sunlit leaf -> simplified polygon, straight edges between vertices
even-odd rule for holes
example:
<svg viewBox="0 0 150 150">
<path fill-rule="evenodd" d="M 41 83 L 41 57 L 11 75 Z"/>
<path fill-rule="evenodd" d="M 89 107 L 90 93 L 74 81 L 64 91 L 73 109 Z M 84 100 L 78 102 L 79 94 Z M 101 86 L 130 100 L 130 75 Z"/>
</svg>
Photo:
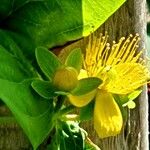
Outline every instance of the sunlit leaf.
<svg viewBox="0 0 150 150">
<path fill-rule="evenodd" d="M 1 6 L 3 6 L 4 10 L 2 13 L 5 18 L 4 23 L 2 20 L 1 24 L 4 28 L 10 30 L 12 36 L 24 50 L 33 55 L 34 53 L 34 48 L 38 46 L 45 46 L 49 48 L 59 45 L 62 45 L 69 41 L 76 40 L 88 35 L 93 32 L 109 18 L 126 0 L 100 0 L 102 1 L 96 0 L 65 0 L 61 1 L 55 0 L 31 0 L 27 1 L 23 0 L 21 2 L 18 0 L 6 2 L 3 0 Z"/>
</svg>

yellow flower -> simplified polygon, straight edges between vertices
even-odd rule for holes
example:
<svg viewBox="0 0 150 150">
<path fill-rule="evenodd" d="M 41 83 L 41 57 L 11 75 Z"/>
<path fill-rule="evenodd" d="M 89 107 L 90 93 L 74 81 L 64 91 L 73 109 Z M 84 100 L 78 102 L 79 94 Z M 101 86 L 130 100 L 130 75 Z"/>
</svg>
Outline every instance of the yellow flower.
<svg viewBox="0 0 150 150">
<path fill-rule="evenodd" d="M 103 82 L 98 88 L 95 97 L 94 120 L 94 127 L 100 138 L 106 138 L 104 137 L 114 136 L 120 133 L 123 124 L 123 120 L 122 115 L 120 109 L 113 96 L 113 94 L 124 95 L 129 94 L 133 92 L 147 82 L 150 76 L 148 69 L 144 65 L 144 61 L 145 60 L 141 59 L 142 51 L 137 52 L 138 44 L 140 39 L 138 33 L 133 37 L 131 34 L 126 40 L 123 36 L 118 43 L 113 42 L 112 47 L 107 41 L 108 37 L 107 33 L 104 37 L 101 33 L 99 38 L 92 36 L 89 41 L 86 51 L 84 62 L 84 69 L 81 70 L 78 78 L 95 77 L 99 77 Z M 70 97 L 71 103 L 76 106 L 81 107 L 87 104 L 93 99 L 93 95 L 87 98 L 87 94 L 84 100 L 84 96 L 80 97 Z M 82 97 L 83 99 L 81 104 L 80 102 Z"/>
</svg>

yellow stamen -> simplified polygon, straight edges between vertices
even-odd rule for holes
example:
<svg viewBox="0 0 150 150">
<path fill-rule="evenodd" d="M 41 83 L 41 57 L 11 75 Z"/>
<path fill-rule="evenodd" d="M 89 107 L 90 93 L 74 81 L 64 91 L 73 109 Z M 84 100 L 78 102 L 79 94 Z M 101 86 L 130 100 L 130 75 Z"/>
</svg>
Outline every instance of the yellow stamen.
<svg viewBox="0 0 150 150">
<path fill-rule="evenodd" d="M 122 63 L 124 64 L 119 64 L 113 67 L 108 74 L 110 80 L 109 81 L 103 88 L 104 88 L 108 91 L 112 93 L 119 94 L 127 94 L 132 92 L 143 85 L 146 84 L 148 79 L 149 79 L 150 75 L 148 69 L 140 64 L 136 63 Z M 113 75 L 113 79 L 112 77 Z"/>
<path fill-rule="evenodd" d="M 126 62 L 130 63 L 134 63 L 139 61 L 139 63 L 143 61 L 139 60 L 141 56 L 142 52 L 141 50 L 138 54 L 136 54 L 137 52 L 138 44 L 140 40 L 139 36 L 137 33 L 134 38 L 133 35 L 130 35 L 125 41 L 125 38 L 123 36 L 119 41 L 119 43 L 113 42 L 113 44 L 111 48 L 109 43 L 107 43 L 108 37 L 107 32 L 105 36 L 104 35 L 103 37 L 101 33 L 99 39 L 98 39 L 93 35 L 90 37 L 88 46 L 86 50 L 86 54 L 84 64 L 85 71 L 86 69 L 88 73 L 88 76 L 99 76 L 99 75 L 106 66 L 114 66 L 121 63 L 126 63 Z"/>
</svg>

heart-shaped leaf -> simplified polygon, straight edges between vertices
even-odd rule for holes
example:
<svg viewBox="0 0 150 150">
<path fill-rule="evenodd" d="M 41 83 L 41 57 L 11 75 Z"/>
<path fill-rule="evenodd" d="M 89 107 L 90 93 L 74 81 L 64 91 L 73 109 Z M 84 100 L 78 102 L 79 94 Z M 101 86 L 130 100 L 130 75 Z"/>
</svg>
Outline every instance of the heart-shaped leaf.
<svg viewBox="0 0 150 150">
<path fill-rule="evenodd" d="M 11 82 L 6 80 L 0 79 L 0 85 L 4 85 L 0 87 L 0 97 L 7 105 L 14 115 L 17 120 L 30 140 L 35 150 L 38 146 L 40 145 L 47 136 L 51 130 L 53 126 L 52 118 L 53 112 L 53 107 L 52 102 L 43 100 L 43 99 L 34 93 L 31 87 L 31 84 L 32 80 L 26 80 L 23 82 L 19 83 Z"/>
<path fill-rule="evenodd" d="M 53 53 L 49 51 L 46 48 L 40 47 L 36 49 L 36 57 L 38 64 L 43 72 L 50 80 L 53 79 L 54 75 L 54 74 L 58 68 L 62 65 L 58 58 Z"/>
</svg>

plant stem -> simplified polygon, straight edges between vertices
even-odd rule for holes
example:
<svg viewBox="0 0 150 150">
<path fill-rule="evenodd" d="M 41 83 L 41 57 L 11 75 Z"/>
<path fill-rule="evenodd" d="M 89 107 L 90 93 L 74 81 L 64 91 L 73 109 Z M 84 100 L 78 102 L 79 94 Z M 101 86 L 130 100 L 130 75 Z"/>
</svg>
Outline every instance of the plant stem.
<svg viewBox="0 0 150 150">
<path fill-rule="evenodd" d="M 62 120 L 65 121 L 78 121 L 79 120 L 79 116 L 76 114 L 70 114 L 62 116 Z"/>
<path fill-rule="evenodd" d="M 60 116 L 61 115 L 65 115 L 74 110 L 75 107 L 73 105 L 69 105 L 71 106 L 66 107 L 63 109 L 59 111 Z"/>
<path fill-rule="evenodd" d="M 60 110 L 63 105 L 65 98 L 65 96 L 58 96 L 56 104 L 54 111 L 56 113 Z"/>
</svg>

